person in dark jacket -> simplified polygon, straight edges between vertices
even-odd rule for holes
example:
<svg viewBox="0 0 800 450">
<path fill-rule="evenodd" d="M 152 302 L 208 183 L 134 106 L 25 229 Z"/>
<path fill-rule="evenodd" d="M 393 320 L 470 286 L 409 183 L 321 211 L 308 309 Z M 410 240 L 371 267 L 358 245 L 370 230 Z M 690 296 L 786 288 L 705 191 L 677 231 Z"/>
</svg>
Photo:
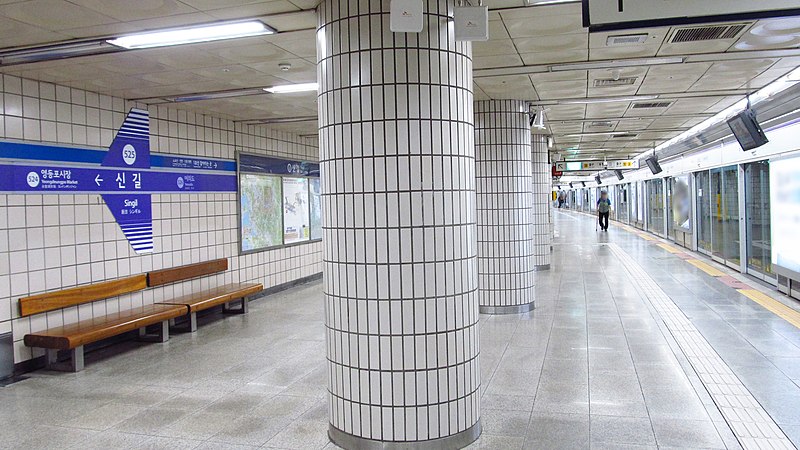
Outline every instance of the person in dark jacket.
<svg viewBox="0 0 800 450">
<path fill-rule="evenodd" d="M 609 224 L 609 217 L 611 206 L 611 201 L 608 197 L 608 193 L 602 190 L 600 198 L 597 203 L 597 210 L 599 217 L 599 223 L 602 230 L 607 232 Z"/>
</svg>

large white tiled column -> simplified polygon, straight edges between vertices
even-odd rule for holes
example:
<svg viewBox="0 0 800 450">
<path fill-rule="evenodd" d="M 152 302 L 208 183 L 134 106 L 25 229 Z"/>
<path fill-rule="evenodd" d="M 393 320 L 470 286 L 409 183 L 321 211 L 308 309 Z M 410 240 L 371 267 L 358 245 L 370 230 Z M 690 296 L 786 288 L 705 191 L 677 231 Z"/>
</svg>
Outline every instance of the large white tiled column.
<svg viewBox="0 0 800 450">
<path fill-rule="evenodd" d="M 532 134 L 533 187 L 533 232 L 535 260 L 535 267 L 537 271 L 550 269 L 551 261 L 553 232 L 551 224 L 551 213 L 550 209 L 552 192 L 552 173 L 549 161 L 548 136 L 543 134 Z"/>
<path fill-rule="evenodd" d="M 495 100 L 475 102 L 475 131 L 477 199 L 479 302 L 481 314 L 515 314 L 531 311 L 534 307 L 534 243 L 532 234 L 533 214 L 531 139 L 527 102 L 512 100 Z"/>
<path fill-rule="evenodd" d="M 424 29 L 421 33 L 391 33 L 388 0 L 324 0 L 319 8 L 318 51 L 320 150 L 323 189 L 324 275 L 327 357 L 329 361 L 330 438 L 343 448 L 462 448 L 480 435 L 480 373 L 479 366 L 474 137 L 471 44 L 455 42 L 451 22 L 453 0 L 425 0 Z"/>
</svg>

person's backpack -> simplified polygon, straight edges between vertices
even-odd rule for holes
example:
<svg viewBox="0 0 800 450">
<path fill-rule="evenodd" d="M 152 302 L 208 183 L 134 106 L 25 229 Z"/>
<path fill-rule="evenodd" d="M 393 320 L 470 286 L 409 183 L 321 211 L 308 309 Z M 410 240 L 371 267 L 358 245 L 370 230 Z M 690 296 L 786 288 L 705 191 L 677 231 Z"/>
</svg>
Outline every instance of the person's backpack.
<svg viewBox="0 0 800 450">
<path fill-rule="evenodd" d="M 608 200 L 601 200 L 603 199 L 599 200 L 598 205 L 599 212 L 604 214 L 609 212 L 610 210 L 610 201 Z"/>
</svg>

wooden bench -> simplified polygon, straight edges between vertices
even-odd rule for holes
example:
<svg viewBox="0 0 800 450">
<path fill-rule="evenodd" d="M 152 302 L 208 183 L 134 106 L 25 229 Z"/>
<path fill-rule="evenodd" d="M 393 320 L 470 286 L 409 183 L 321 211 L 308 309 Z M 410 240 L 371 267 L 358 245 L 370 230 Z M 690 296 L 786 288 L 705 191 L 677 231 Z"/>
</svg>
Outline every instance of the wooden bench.
<svg viewBox="0 0 800 450">
<path fill-rule="evenodd" d="M 32 332 L 24 337 L 25 346 L 45 349 L 45 363 L 47 368 L 76 372 L 82 370 L 84 365 L 84 345 L 139 329 L 139 337 L 143 340 L 164 342 L 169 339 L 169 321 L 188 313 L 186 306 L 155 304 L 118 312 L 39 332 Z M 147 276 L 143 274 L 135 276 L 77 287 L 23 298 L 19 300 L 20 313 L 23 317 L 96 301 L 143 290 L 147 287 Z M 58 354 L 59 350 L 69 350 L 71 358 L 67 363 L 58 363 Z M 147 326 L 160 324 L 157 335 L 147 335 Z"/>
<path fill-rule="evenodd" d="M 197 312 L 209 309 L 219 305 L 223 305 L 223 313 L 244 314 L 248 312 L 248 306 L 249 298 L 262 292 L 264 285 L 257 283 L 238 283 L 225 285 L 163 301 L 158 304 L 187 307 L 187 329 L 192 332 L 197 331 Z M 220 259 L 207 262 L 192 264 L 148 273 L 148 286 L 153 287 L 183 281 L 226 271 L 228 267 L 228 259 Z M 237 308 L 232 308 L 231 304 L 237 302 L 241 305 Z"/>
</svg>

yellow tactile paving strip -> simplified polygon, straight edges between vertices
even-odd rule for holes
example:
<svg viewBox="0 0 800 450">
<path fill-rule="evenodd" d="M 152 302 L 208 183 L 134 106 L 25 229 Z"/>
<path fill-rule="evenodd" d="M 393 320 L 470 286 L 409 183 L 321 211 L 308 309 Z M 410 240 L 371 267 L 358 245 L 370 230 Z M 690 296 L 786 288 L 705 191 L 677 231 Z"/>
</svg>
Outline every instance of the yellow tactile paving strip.
<svg viewBox="0 0 800 450">
<path fill-rule="evenodd" d="M 785 320 L 800 330 L 800 312 L 797 311 L 762 292 L 755 289 L 737 289 L 738 292 L 778 316 Z M 689 257 L 684 260 L 711 276 L 717 278 L 727 276 L 724 272 L 700 260 Z M 675 255 L 684 254 L 688 254 L 677 248 L 666 243 L 660 242 L 655 245 Z M 622 226 L 625 230 L 631 232 L 648 241 L 657 241 L 657 239 L 629 226 Z M 743 285 L 748 283 L 740 280 Z"/>
<path fill-rule="evenodd" d="M 713 277 L 721 277 L 726 275 L 723 272 L 717 269 L 706 263 L 696 259 L 691 259 L 686 261 Z"/>
<path fill-rule="evenodd" d="M 800 312 L 793 309 L 776 300 L 761 292 L 754 289 L 740 289 L 739 292 L 785 320 L 800 329 Z"/>
</svg>

